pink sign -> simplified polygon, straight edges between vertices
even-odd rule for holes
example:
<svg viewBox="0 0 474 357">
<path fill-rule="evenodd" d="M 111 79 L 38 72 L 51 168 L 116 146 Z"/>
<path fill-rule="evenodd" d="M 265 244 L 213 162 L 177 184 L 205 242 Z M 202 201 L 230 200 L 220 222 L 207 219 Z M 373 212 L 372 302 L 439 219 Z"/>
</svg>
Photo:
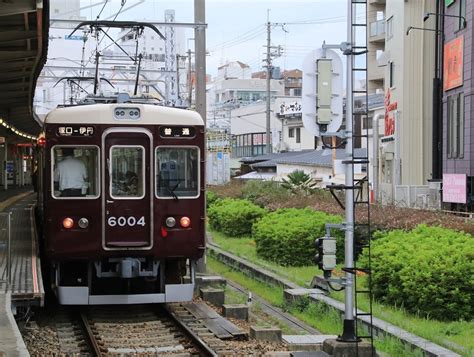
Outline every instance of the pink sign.
<svg viewBox="0 0 474 357">
<path fill-rule="evenodd" d="M 458 203 L 466 203 L 467 179 L 467 174 L 443 174 L 443 202 Z"/>
</svg>

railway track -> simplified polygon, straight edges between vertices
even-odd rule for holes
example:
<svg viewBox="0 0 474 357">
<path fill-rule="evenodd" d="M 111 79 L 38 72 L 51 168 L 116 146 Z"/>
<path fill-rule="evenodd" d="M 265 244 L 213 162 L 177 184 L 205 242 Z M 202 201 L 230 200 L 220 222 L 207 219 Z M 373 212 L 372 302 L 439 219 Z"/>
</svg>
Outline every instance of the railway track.
<svg viewBox="0 0 474 357">
<path fill-rule="evenodd" d="M 125 313 L 123 306 L 117 307 L 92 307 L 81 313 L 81 319 L 84 325 L 87 336 L 93 349 L 94 355 L 102 357 L 109 356 L 137 355 L 142 356 L 154 356 L 160 354 L 167 354 L 187 356 L 199 353 L 191 341 L 165 313 L 147 306 L 128 306 Z"/>
<path fill-rule="evenodd" d="M 124 306 L 99 306 L 80 309 L 59 307 L 39 312 L 33 322 L 21 327 L 22 334 L 31 356 L 56 356 L 60 355 L 88 357 L 97 356 L 141 356 L 171 355 L 178 356 L 216 356 L 226 350 L 226 342 L 219 339 L 191 314 L 179 304 L 172 304 L 172 306 L 162 307 L 142 305 Z"/>
</svg>

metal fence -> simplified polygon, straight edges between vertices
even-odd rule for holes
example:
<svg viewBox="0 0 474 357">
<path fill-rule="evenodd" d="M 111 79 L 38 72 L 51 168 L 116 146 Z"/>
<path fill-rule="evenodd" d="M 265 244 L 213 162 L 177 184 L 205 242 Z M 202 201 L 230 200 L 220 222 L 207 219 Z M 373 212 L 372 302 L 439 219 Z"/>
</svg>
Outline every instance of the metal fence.
<svg viewBox="0 0 474 357">
<path fill-rule="evenodd" d="M 0 282 L 4 283 L 11 284 L 12 277 L 11 270 L 11 249 L 12 251 L 11 242 L 11 213 L 9 212 L 7 213 L 0 213 Z"/>
</svg>

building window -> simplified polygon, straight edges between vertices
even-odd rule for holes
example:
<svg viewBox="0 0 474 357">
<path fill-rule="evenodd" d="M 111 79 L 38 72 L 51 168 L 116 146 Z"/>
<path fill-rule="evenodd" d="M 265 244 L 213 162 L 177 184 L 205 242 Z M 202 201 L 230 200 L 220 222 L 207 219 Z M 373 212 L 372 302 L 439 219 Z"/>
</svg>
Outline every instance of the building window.
<svg viewBox="0 0 474 357">
<path fill-rule="evenodd" d="M 448 136 L 447 147 L 448 145 L 447 154 L 448 158 L 453 159 L 459 159 L 463 158 L 464 148 L 464 97 L 463 93 L 459 93 L 448 97 L 448 105 L 447 109 L 448 115 Z"/>
<path fill-rule="evenodd" d="M 462 16 L 464 18 L 461 18 L 457 19 L 456 30 L 458 31 L 464 28 L 465 28 L 465 24 L 464 20 L 466 16 L 466 0 L 457 0 L 454 5 L 454 15 L 458 16 Z"/>
<path fill-rule="evenodd" d="M 301 128 L 297 127 L 299 128 L 296 128 L 296 143 L 301 143 Z"/>
<path fill-rule="evenodd" d="M 391 17 L 387 19 L 386 24 L 386 35 L 387 41 L 391 39 L 393 36 L 393 16 L 391 16 Z"/>
<path fill-rule="evenodd" d="M 395 84 L 394 81 L 394 72 L 395 68 L 394 63 L 395 62 L 391 61 L 389 63 L 389 87 L 392 88 L 393 88 Z"/>
<path fill-rule="evenodd" d="M 293 138 L 294 136 L 294 128 L 289 128 L 288 134 L 289 138 Z"/>
</svg>

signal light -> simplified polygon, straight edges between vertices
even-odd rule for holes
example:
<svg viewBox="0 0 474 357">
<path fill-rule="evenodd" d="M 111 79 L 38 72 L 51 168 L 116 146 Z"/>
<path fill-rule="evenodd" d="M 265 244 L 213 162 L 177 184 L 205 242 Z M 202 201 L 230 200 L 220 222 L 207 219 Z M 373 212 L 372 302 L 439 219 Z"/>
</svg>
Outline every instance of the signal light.
<svg viewBox="0 0 474 357">
<path fill-rule="evenodd" d="M 191 220 L 187 217 L 183 217 L 180 219 L 180 223 L 181 227 L 186 228 L 188 228 L 191 224 Z"/>
<path fill-rule="evenodd" d="M 69 229 L 73 227 L 74 226 L 74 222 L 72 218 L 66 217 L 68 218 L 64 218 L 62 223 L 64 228 L 67 229 Z"/>
<path fill-rule="evenodd" d="M 46 138 L 44 137 L 39 137 L 37 140 L 37 145 L 41 147 L 45 147 L 46 145 Z"/>
</svg>

